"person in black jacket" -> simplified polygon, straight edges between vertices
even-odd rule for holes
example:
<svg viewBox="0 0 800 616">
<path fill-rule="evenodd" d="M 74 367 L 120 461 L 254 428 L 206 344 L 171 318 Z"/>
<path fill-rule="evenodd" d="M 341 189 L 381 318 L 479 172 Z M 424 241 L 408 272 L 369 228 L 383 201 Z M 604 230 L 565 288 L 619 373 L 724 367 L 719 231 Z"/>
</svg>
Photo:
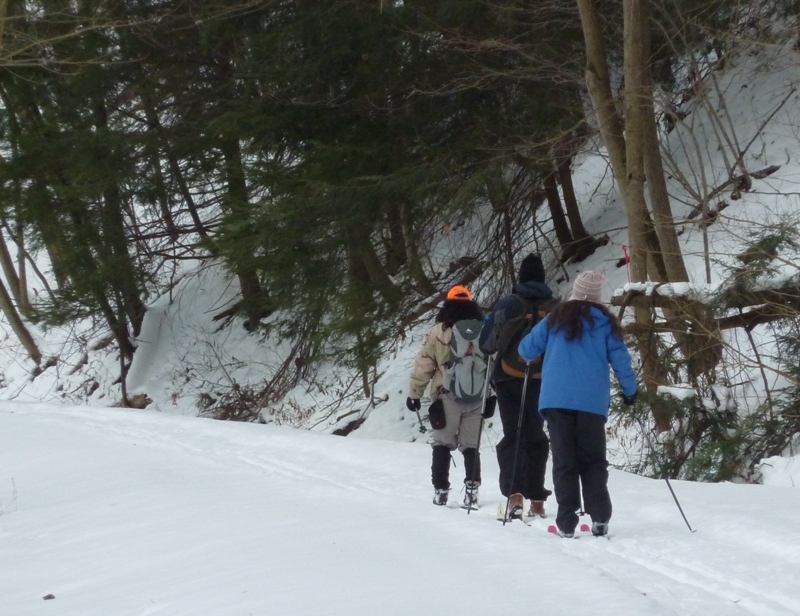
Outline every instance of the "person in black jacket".
<svg viewBox="0 0 800 616">
<path fill-rule="evenodd" d="M 524 379 L 511 376 L 504 371 L 499 361 L 495 361 L 491 379 L 497 398 L 497 404 L 503 429 L 503 437 L 497 446 L 497 455 L 500 472 L 499 482 L 501 493 L 509 499 L 509 509 L 506 513 L 506 517 L 520 517 L 523 511 L 525 497 L 531 501 L 528 516 L 545 516 L 544 503 L 552 491 L 545 488 L 546 465 L 549 453 L 549 440 L 544 431 L 543 421 L 538 412 L 538 401 L 541 384 L 541 377 L 529 379 L 525 397 L 521 429 L 518 433 Z M 553 304 L 553 293 L 545 283 L 545 271 L 540 257 L 530 253 L 520 264 L 517 283 L 513 285 L 512 294 L 501 299 L 487 318 L 480 337 L 481 350 L 488 355 L 498 352 L 497 342 L 504 326 L 511 320 L 529 310 L 538 310 L 543 304 Z M 514 459 L 518 439 L 519 449 L 515 472 Z M 514 475 L 514 485 L 510 485 Z"/>
</svg>

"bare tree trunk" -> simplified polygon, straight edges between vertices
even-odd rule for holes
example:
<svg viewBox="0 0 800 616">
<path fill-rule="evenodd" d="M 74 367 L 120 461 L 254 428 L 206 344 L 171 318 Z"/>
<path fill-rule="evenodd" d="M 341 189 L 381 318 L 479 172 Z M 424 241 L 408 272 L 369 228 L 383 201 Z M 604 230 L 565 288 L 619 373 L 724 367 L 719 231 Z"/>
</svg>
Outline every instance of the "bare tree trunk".
<svg viewBox="0 0 800 616">
<path fill-rule="evenodd" d="M 573 241 L 568 250 L 568 256 L 571 261 L 576 262 L 582 261 L 591 255 L 596 251 L 597 244 L 595 240 L 586 230 L 583 224 L 578 203 L 573 184 L 571 166 L 572 154 L 557 158 L 558 179 L 561 186 L 566 213 L 572 231 Z"/>
<path fill-rule="evenodd" d="M 629 224 L 630 263 L 631 281 L 640 282 L 647 280 L 647 245 L 645 216 L 643 144 L 640 97 L 644 62 L 641 33 L 641 11 L 636 0 L 624 1 L 625 27 L 625 54 L 624 58 L 626 90 L 625 95 L 626 114 L 625 131 L 623 135 L 623 121 L 617 111 L 611 88 L 601 21 L 594 0 L 577 0 L 587 53 L 586 82 L 603 141 L 609 154 L 612 170 L 624 200 Z M 633 162 L 627 159 L 634 155 Z M 629 143 L 632 136 L 634 141 Z"/>
<path fill-rule="evenodd" d="M 220 148 L 223 153 L 228 202 L 225 207 L 232 211 L 240 210 L 246 207 L 249 200 L 242 159 L 240 146 L 237 140 L 229 137 L 221 137 L 220 142 Z M 255 269 L 247 265 L 239 263 L 234 265 L 235 271 L 239 279 L 244 307 L 247 318 L 246 326 L 250 329 L 254 329 L 259 320 L 268 314 L 265 304 L 265 296 Z"/>
<path fill-rule="evenodd" d="M 169 150 L 169 146 L 165 144 L 166 152 L 166 156 L 169 166 L 171 172 L 178 184 L 179 190 L 195 226 L 195 229 L 200 236 L 204 238 L 208 238 L 208 233 L 200 216 L 193 198 L 179 163 L 175 155 Z"/>
<path fill-rule="evenodd" d="M 647 228 L 648 257 L 647 264 L 648 278 L 653 281 L 661 283 L 666 283 L 669 281 L 663 257 L 660 251 L 660 247 L 653 223 L 648 211 L 646 224 Z"/>
<path fill-rule="evenodd" d="M 611 89 L 603 39 L 602 25 L 594 0 L 576 0 L 579 9 L 587 53 L 586 81 L 603 140 L 609 153 L 612 169 L 624 199 L 627 213 L 631 262 L 630 273 L 632 282 L 645 282 L 650 272 L 655 280 L 688 281 L 676 235 L 665 183 L 653 107 L 652 78 L 650 74 L 648 0 L 623 0 L 624 38 L 625 119 L 623 136 L 623 122 L 616 109 Z M 638 331 L 636 342 L 642 363 L 643 375 L 657 429 L 664 432 L 672 427 L 669 411 L 657 404 L 656 388 L 668 376 L 661 362 L 650 309 L 635 306 L 634 313 Z M 694 335 L 682 345 L 702 367 L 708 368 L 722 348 L 707 335 L 711 332 L 707 314 L 695 307 L 687 307 L 686 315 L 701 335 Z M 651 197 L 655 220 L 651 219 L 647 207 L 644 188 L 646 178 Z M 690 377 L 698 372 L 690 366 Z"/>
<path fill-rule="evenodd" d="M 16 233 L 10 229 L 6 223 L 3 227 L 9 235 L 15 234 L 15 241 L 17 245 L 18 255 L 18 270 L 20 273 L 20 285 L 23 286 L 23 279 L 25 282 L 25 300 L 30 310 L 27 291 L 27 271 L 28 265 L 32 269 L 48 296 L 52 301 L 56 301 L 56 297 L 50 286 L 48 281 L 39 269 L 35 261 L 27 251 L 24 245 L 24 236 L 22 230 L 18 230 Z"/>
<path fill-rule="evenodd" d="M 625 141 L 623 133 L 623 123 L 617 111 L 611 88 L 601 20 L 594 0 L 577 0 L 585 42 L 587 59 L 586 74 L 586 81 L 601 136 L 609 154 L 613 174 L 619 185 L 624 198 L 626 184 Z"/>
<path fill-rule="evenodd" d="M 558 179 L 562 189 L 564 204 L 571 229 L 574 242 L 580 242 L 591 238 L 586 230 L 583 224 L 572 180 L 572 175 L 571 166 L 572 156 L 567 157 L 562 157 L 557 161 L 558 175 Z"/>
<path fill-rule="evenodd" d="M 4 48 L 2 41 L 4 34 L 5 27 L 7 14 L 8 0 L 0 0 L 0 49 Z"/>
<path fill-rule="evenodd" d="M 50 261 L 57 288 L 61 290 L 65 289 L 69 283 L 68 268 L 64 265 L 66 248 L 68 244 L 63 230 L 58 221 L 58 216 L 55 212 L 59 206 L 57 202 L 50 193 L 42 181 L 33 181 L 33 190 L 38 192 L 44 203 L 49 203 L 51 214 L 38 221 L 36 226 L 41 236 Z"/>
<path fill-rule="evenodd" d="M 399 271 L 406 262 L 405 245 L 405 240 L 403 232 L 402 215 L 400 206 L 393 204 L 388 207 L 386 214 L 386 218 L 388 234 L 388 238 L 385 243 L 386 251 L 387 270 L 393 275 Z"/>
<path fill-rule="evenodd" d="M 170 201 L 161 165 L 161 155 L 158 144 L 161 139 L 146 139 L 148 153 L 153 172 L 156 196 L 166 230 L 172 242 L 178 241 L 178 234 L 170 206 Z M 149 129 L 158 136 L 160 132 L 160 122 L 148 92 L 143 90 L 141 97 Z"/>
<path fill-rule="evenodd" d="M 426 275 L 417 248 L 414 236 L 414 230 L 409 208 L 403 205 L 401 212 L 405 245 L 405 250 L 410 274 L 420 292 L 428 296 L 436 294 L 438 290 Z"/>
<path fill-rule="evenodd" d="M 669 282 L 687 282 L 689 278 L 682 256 L 668 194 L 661 154 L 654 108 L 650 37 L 649 0 L 642 0 L 642 27 L 644 60 L 643 73 L 643 89 L 646 94 L 642 100 L 642 115 L 644 142 L 644 163 L 654 227 L 658 240 Z"/>
<path fill-rule="evenodd" d="M 20 283 L 13 260 L 9 251 L 7 243 L 4 234 L 0 231 L 0 264 L 7 284 L 17 306 L 20 306 Z"/>
<path fill-rule="evenodd" d="M 625 118 L 625 133 L 627 172 L 626 203 L 631 251 L 631 281 L 644 283 L 647 279 L 648 253 L 651 260 L 656 253 L 648 248 L 648 224 L 649 214 L 646 206 L 644 189 L 645 175 L 644 161 L 645 153 L 645 101 L 649 98 L 646 91 L 645 70 L 646 63 L 645 42 L 644 0 L 623 0 L 624 36 Z M 656 336 L 651 330 L 637 337 L 637 344 L 642 364 L 642 371 L 648 398 L 651 402 L 657 399 L 657 390 L 664 377 L 660 364 Z M 670 430 L 671 418 L 669 412 L 661 406 L 650 404 L 658 432 Z M 649 309 L 636 307 L 634 313 L 636 322 L 642 326 L 651 324 L 651 313 Z M 649 238 L 651 242 L 658 242 L 655 234 Z"/>
<path fill-rule="evenodd" d="M 37 366 L 41 363 L 42 355 L 32 336 L 21 319 L 4 284 L 0 280 L 0 308 L 7 319 L 13 331 L 27 351 L 29 357 Z"/>
<path fill-rule="evenodd" d="M 24 242 L 24 228 L 22 224 L 18 223 L 15 230 L 14 239 L 17 249 L 17 267 L 19 282 L 19 308 L 23 315 L 30 316 L 32 312 L 28 291 L 26 254 Z"/>
<path fill-rule="evenodd" d="M 401 294 L 398 288 L 393 282 L 371 243 L 369 230 L 364 226 L 353 229 L 350 234 L 350 244 L 355 257 L 363 266 L 371 286 L 376 290 L 389 302 L 395 302 L 399 300 Z"/>
<path fill-rule="evenodd" d="M 128 251 L 128 243 L 126 237 L 122 198 L 117 182 L 111 182 L 104 187 L 102 205 L 99 225 L 102 230 L 102 238 L 97 238 L 97 253 L 113 273 L 113 285 L 121 295 L 121 305 L 117 311 L 117 318 L 123 322 L 127 320 L 130 324 L 134 339 L 140 334 L 145 308 L 141 298 L 142 293 L 136 278 L 136 267 Z M 110 136 L 111 132 L 108 127 L 108 112 L 104 101 L 98 98 L 94 105 L 95 123 L 96 128 L 100 133 Z"/>
<path fill-rule="evenodd" d="M 647 240 L 646 207 L 644 188 L 645 175 L 644 170 L 644 140 L 642 103 L 645 95 L 643 78 L 644 62 L 641 7 L 643 0 L 624 0 L 624 45 L 625 107 L 625 131 L 627 182 L 625 197 L 629 229 L 629 241 L 631 249 L 631 281 L 644 283 L 647 279 Z"/>
<path fill-rule="evenodd" d="M 563 253 L 567 256 L 570 247 L 574 240 L 565 216 L 558 189 L 556 174 L 554 171 L 545 171 L 543 178 L 543 184 L 549 209 L 552 217 L 555 233 Z"/>
<path fill-rule="evenodd" d="M 655 117 L 650 56 L 650 35 L 649 0 L 642 0 L 644 49 L 647 53 L 644 69 L 644 88 L 647 95 L 643 98 L 642 111 L 646 176 L 652 211 L 652 226 L 657 237 L 658 253 L 662 259 L 667 282 L 687 282 L 689 278 L 678 239 L 666 184 Z M 701 303 L 692 301 L 680 301 L 678 309 L 664 309 L 665 317 L 670 318 L 681 317 L 691 324 L 690 328 L 675 332 L 674 336 L 687 362 L 690 379 L 695 383 L 700 375 L 706 374 L 710 379 L 722 356 L 722 342 L 711 311 Z"/>
</svg>

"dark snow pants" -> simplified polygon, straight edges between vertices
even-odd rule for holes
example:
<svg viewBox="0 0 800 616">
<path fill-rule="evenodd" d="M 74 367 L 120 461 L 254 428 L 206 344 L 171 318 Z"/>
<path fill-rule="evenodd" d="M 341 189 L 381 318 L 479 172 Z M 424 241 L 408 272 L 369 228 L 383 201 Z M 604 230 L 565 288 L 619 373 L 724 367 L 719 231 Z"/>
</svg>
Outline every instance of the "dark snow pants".
<svg viewBox="0 0 800 616">
<path fill-rule="evenodd" d="M 553 480 L 558 510 L 556 521 L 558 528 L 564 532 L 574 532 L 578 522 L 577 512 L 581 510 L 581 491 L 583 496 L 583 507 L 594 522 L 609 522 L 612 512 L 612 506 L 607 486 L 608 478 L 608 463 L 606 457 L 606 440 L 605 429 L 606 417 L 592 413 L 562 409 L 543 409 L 549 429 L 553 459 Z"/>
<path fill-rule="evenodd" d="M 549 442 L 544 430 L 544 423 L 538 412 L 538 403 L 541 381 L 537 379 L 530 379 L 526 393 L 521 430 L 518 435 L 518 427 L 522 402 L 523 379 L 512 379 L 496 382 L 495 389 L 500 417 L 503 429 L 503 437 L 497 446 L 497 456 L 499 467 L 499 486 L 502 494 L 507 497 L 514 493 L 522 493 L 525 498 L 532 500 L 545 501 L 551 492 L 545 488 L 546 465 L 549 453 Z M 520 448 L 517 456 L 516 473 L 514 469 L 514 457 L 518 439 Z M 514 486 L 510 485 L 514 474 Z"/>
</svg>

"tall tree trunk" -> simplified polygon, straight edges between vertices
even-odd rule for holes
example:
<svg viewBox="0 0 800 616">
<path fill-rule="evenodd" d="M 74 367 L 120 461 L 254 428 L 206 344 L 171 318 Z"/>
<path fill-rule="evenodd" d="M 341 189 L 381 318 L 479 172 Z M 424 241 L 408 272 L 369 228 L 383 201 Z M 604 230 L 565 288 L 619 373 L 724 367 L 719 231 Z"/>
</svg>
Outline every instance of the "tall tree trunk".
<svg viewBox="0 0 800 616">
<path fill-rule="evenodd" d="M 649 0 L 642 0 L 642 21 L 643 49 L 646 54 L 643 69 L 643 95 L 641 108 L 642 114 L 644 151 L 644 163 L 654 226 L 669 282 L 688 282 L 689 278 L 683 259 L 671 208 L 664 171 L 654 107 L 653 85 L 651 60 Z"/>
<path fill-rule="evenodd" d="M 646 96 L 644 72 L 645 68 L 643 0 L 623 0 L 624 30 L 625 124 L 627 183 L 625 194 L 631 252 L 630 272 L 632 282 L 645 282 L 647 278 L 648 254 L 648 215 L 645 201 L 644 184 L 645 180 L 644 161 L 644 121 L 643 102 Z M 637 338 L 637 346 L 642 364 L 642 372 L 649 401 L 657 399 L 657 390 L 663 377 L 660 365 L 655 333 L 646 327 L 651 323 L 651 310 L 641 307 L 634 307 L 635 321 L 642 326 L 641 333 Z M 670 416 L 659 405 L 650 405 L 658 431 L 667 431 L 670 427 Z M 655 235 L 649 240 L 654 241 Z"/>
<path fill-rule="evenodd" d="M 368 278 L 370 285 L 382 295 L 384 299 L 391 303 L 397 302 L 400 298 L 401 294 L 399 289 L 392 281 L 376 252 L 370 240 L 370 233 L 366 224 L 358 224 L 349 231 L 350 241 L 354 254 L 363 266 Z"/>
<path fill-rule="evenodd" d="M 68 268 L 65 262 L 65 255 L 67 251 L 68 242 L 65 236 L 64 231 L 58 219 L 58 205 L 46 186 L 45 182 L 38 180 L 33 180 L 31 191 L 38 193 L 42 203 L 49 203 L 50 214 L 41 217 L 33 223 L 40 234 L 52 268 L 52 272 L 59 290 L 63 290 L 69 285 L 69 277 Z"/>
<path fill-rule="evenodd" d="M 108 266 L 107 270 L 113 273 L 113 279 L 108 281 L 120 294 L 122 314 L 117 315 L 118 320 L 129 320 L 134 338 L 140 334 L 145 311 L 145 307 L 141 299 L 142 292 L 136 279 L 136 267 L 129 254 L 123 215 L 123 205 L 119 187 L 113 177 L 109 178 L 103 192 L 100 221 L 102 236 L 97 245 L 98 253 Z M 103 100 L 96 100 L 94 107 L 96 129 L 112 143 L 112 135 L 108 125 L 108 114 Z"/>
<path fill-rule="evenodd" d="M 559 182 L 561 186 L 565 208 L 572 232 L 573 241 L 568 250 L 568 258 L 574 262 L 582 261 L 595 252 L 597 244 L 594 239 L 586 230 L 583 224 L 577 199 L 572 180 L 572 171 L 571 166 L 572 154 L 558 156 L 556 162 Z"/>
<path fill-rule="evenodd" d="M 20 311 L 27 317 L 31 316 L 32 310 L 29 297 L 27 274 L 27 263 L 26 259 L 24 227 L 21 223 L 17 223 L 14 233 L 14 240 L 17 247 L 17 268 L 19 283 L 19 303 Z"/>
<path fill-rule="evenodd" d="M 20 306 L 20 283 L 15 266 L 7 245 L 4 234 L 0 230 L 0 263 L 6 282 L 15 302 L 17 306 Z"/>
<path fill-rule="evenodd" d="M 665 179 L 654 109 L 652 70 L 650 60 L 650 44 L 651 22 L 649 18 L 649 0 L 642 0 L 644 25 L 642 32 L 645 38 L 643 44 L 647 54 L 644 70 L 644 83 L 646 94 L 642 104 L 645 160 L 645 168 L 652 212 L 652 222 L 667 280 L 672 283 L 689 281 L 676 230 Z M 722 345 L 721 336 L 711 310 L 700 302 L 692 301 L 677 302 L 679 309 L 665 309 L 665 317 L 670 318 L 682 317 L 692 325 L 687 329 L 675 332 L 674 336 L 687 362 L 689 376 L 694 384 L 703 373 L 713 380 L 713 372 L 722 357 Z"/>
<path fill-rule="evenodd" d="M 624 199 L 627 179 L 625 156 L 626 148 L 621 117 L 617 111 L 611 88 L 601 20 L 594 0 L 577 0 L 587 54 L 586 81 L 601 136 L 609 154 L 612 170 Z"/>
<path fill-rule="evenodd" d="M 402 216 L 401 207 L 395 204 L 391 204 L 387 209 L 386 214 L 386 219 L 388 235 L 388 239 L 385 243 L 386 249 L 386 267 L 390 274 L 394 275 L 398 273 L 406 261 L 405 242 L 403 231 Z"/>
<path fill-rule="evenodd" d="M 16 225 L 16 231 L 12 231 L 7 219 L 3 216 L 2 225 L 8 232 L 18 246 L 17 259 L 18 272 L 16 271 L 1 230 L 0 234 L 2 267 L 13 296 L 22 314 L 29 317 L 32 311 L 28 295 L 26 271 L 23 241 L 23 225 L 18 221 Z M 9 126 L 10 146 L 14 157 L 19 158 L 18 143 L 20 130 L 18 122 L 13 112 L 13 107 L 4 89 L 0 88 L 0 98 L 4 103 L 7 113 L 7 121 Z M 16 220 L 20 220 L 18 208 L 22 200 L 22 192 L 19 179 L 15 177 L 12 181 L 17 211 Z M 0 18 L 3 22 L 0 28 L 0 50 L 2 50 L 2 36 L 7 6 L 6 0 L 0 0 Z"/>
<path fill-rule="evenodd" d="M 143 92 L 141 97 L 148 126 L 152 134 L 147 136 L 146 141 L 151 167 L 153 171 L 153 180 L 155 184 L 156 199 L 157 199 L 166 230 L 172 242 L 177 241 L 178 235 L 171 209 L 170 199 L 161 165 L 161 154 L 159 146 L 161 138 L 160 120 L 148 92 Z"/>
<path fill-rule="evenodd" d="M 568 252 L 574 239 L 566 219 L 558 190 L 558 186 L 555 171 L 549 170 L 544 172 L 542 180 L 546 197 L 553 222 L 554 230 L 562 252 L 562 256 L 568 256 Z"/>
<path fill-rule="evenodd" d="M 170 170 L 175 179 L 178 184 L 180 194 L 184 200 L 185 204 L 195 226 L 195 230 L 202 238 L 208 238 L 208 233 L 198 211 L 192 195 L 185 178 L 177 158 L 172 152 L 168 143 L 162 145 L 165 149 L 166 155 Z"/>
<path fill-rule="evenodd" d="M 21 319 L 4 284 L 0 280 L 0 308 L 7 319 L 13 331 L 24 347 L 29 357 L 37 366 L 41 363 L 42 355 L 32 336 Z"/>
<path fill-rule="evenodd" d="M 579 207 L 572 180 L 572 172 L 571 167 L 572 157 L 568 156 L 557 159 L 558 179 L 562 189 L 564 204 L 571 229 L 574 242 L 580 242 L 589 239 L 591 237 L 584 227 L 580 213 Z"/>
<path fill-rule="evenodd" d="M 401 209 L 406 256 L 410 275 L 415 282 L 418 289 L 423 295 L 430 296 L 436 294 L 438 290 L 425 273 L 418 250 L 414 234 L 414 229 L 411 210 L 406 204 Z"/>
<path fill-rule="evenodd" d="M 145 311 L 145 307 L 141 299 L 142 293 L 136 280 L 136 267 L 128 252 L 120 195 L 117 187 L 113 186 L 106 190 L 103 200 L 103 213 L 101 217 L 101 223 L 103 231 L 103 242 L 107 251 L 106 258 L 113 266 L 114 278 L 111 282 L 118 289 L 121 296 L 121 308 L 125 311 L 121 318 L 127 317 L 131 325 L 133 336 L 137 337 L 140 333 Z"/>
<path fill-rule="evenodd" d="M 647 278 L 647 212 L 644 189 L 645 178 L 644 161 L 643 101 L 645 97 L 644 84 L 643 16 L 642 9 L 643 0 L 623 0 L 624 28 L 625 131 L 627 182 L 625 196 L 631 252 L 631 282 L 645 282 Z"/>
<path fill-rule="evenodd" d="M 177 241 L 179 236 L 172 214 L 170 200 L 161 166 L 161 157 L 157 147 L 153 141 L 148 139 L 148 144 L 150 163 L 156 197 L 164 224 L 167 233 L 173 243 Z"/>
<path fill-rule="evenodd" d="M 224 170 L 227 189 L 227 197 L 224 201 L 224 206 L 228 211 L 245 218 L 249 215 L 248 210 L 249 198 L 240 146 L 235 138 L 222 136 L 219 143 L 224 159 Z M 232 265 L 240 283 L 244 310 L 247 317 L 246 326 L 251 330 L 255 328 L 261 318 L 269 313 L 266 306 L 266 297 L 264 293 L 255 268 L 244 262 L 237 262 Z"/>
<path fill-rule="evenodd" d="M 641 112 L 641 96 L 644 58 L 641 28 L 642 14 L 636 0 L 623 1 L 624 15 L 624 56 L 626 121 L 623 135 L 623 122 L 617 110 L 611 87 L 601 20 L 594 0 L 577 0 L 586 49 L 587 61 L 586 82 L 602 139 L 609 154 L 612 170 L 625 204 L 629 226 L 630 262 L 631 281 L 640 282 L 647 280 L 647 232 L 645 219 L 643 142 Z M 630 155 L 636 158 L 632 161 L 627 160 Z"/>
<path fill-rule="evenodd" d="M 0 51 L 4 51 L 5 47 L 3 43 L 3 39 L 5 28 L 7 16 L 8 0 L 0 0 Z"/>
<path fill-rule="evenodd" d="M 0 308 L 8 321 L 13 331 L 22 344 L 31 360 L 39 367 L 42 359 L 41 352 L 29 331 L 20 317 L 4 284 L 0 280 Z M 0 238 L 2 242 L 3 270 L 9 269 L 6 274 L 11 285 L 17 288 L 15 296 L 19 302 L 19 289 L 20 281 L 14 270 L 13 261 L 8 268 L 6 257 L 10 260 L 6 244 L 0 231 Z M 7 8 L 7 0 L 0 0 L 0 51 L 5 49 L 2 41 L 5 27 Z"/>
<path fill-rule="evenodd" d="M 85 238 L 85 242 L 74 247 L 80 252 L 82 269 L 94 272 L 99 269 L 98 260 L 105 261 L 107 256 L 102 257 L 94 256 L 105 252 L 109 249 L 104 245 L 103 239 L 93 221 L 95 217 L 81 202 L 70 195 L 68 183 L 63 177 L 59 177 L 59 183 L 53 185 L 55 191 L 63 190 L 62 198 L 67 199 L 65 207 L 78 236 Z M 87 281 L 73 277 L 72 284 L 83 288 L 85 292 L 91 295 L 114 335 L 121 354 L 128 360 L 132 359 L 135 350 L 125 318 L 120 318 L 110 303 L 105 283 L 111 288 L 115 288 L 112 282 L 100 280 L 96 275 L 92 274 Z"/>
<path fill-rule="evenodd" d="M 56 302 L 56 297 L 50 286 L 49 282 L 38 267 L 35 261 L 27 251 L 24 244 L 24 234 L 20 228 L 13 232 L 6 223 L 4 230 L 10 235 L 14 235 L 18 253 L 18 271 L 26 275 L 20 274 L 20 285 L 23 286 L 23 280 L 25 281 L 24 285 L 26 292 L 26 302 L 30 310 L 30 304 L 27 298 L 27 268 L 30 267 L 36 276 L 50 300 Z"/>
</svg>

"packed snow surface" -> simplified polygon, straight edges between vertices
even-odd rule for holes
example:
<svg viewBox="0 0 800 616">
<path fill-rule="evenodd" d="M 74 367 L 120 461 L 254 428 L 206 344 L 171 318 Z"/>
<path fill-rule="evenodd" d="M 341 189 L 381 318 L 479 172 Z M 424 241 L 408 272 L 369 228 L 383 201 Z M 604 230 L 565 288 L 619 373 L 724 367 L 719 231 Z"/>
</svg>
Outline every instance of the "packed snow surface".
<svg viewBox="0 0 800 616">
<path fill-rule="evenodd" d="M 2 616 L 185 616 L 521 614 L 616 616 L 631 615 L 800 615 L 800 490 L 790 485 L 766 485 L 671 483 L 695 532 L 688 531 L 665 482 L 611 471 L 610 489 L 615 509 L 609 540 L 584 535 L 570 541 L 547 533 L 556 504 L 548 500 L 549 519 L 503 525 L 495 520 L 500 496 L 492 441 L 485 442 L 481 509 L 470 514 L 459 508 L 463 465 L 457 453 L 451 476 L 455 487 L 448 508 L 431 505 L 430 450 L 426 444 L 346 438 L 269 425 L 232 423 L 139 411 L 4 402 L 0 406 L 0 609 Z"/>
</svg>

